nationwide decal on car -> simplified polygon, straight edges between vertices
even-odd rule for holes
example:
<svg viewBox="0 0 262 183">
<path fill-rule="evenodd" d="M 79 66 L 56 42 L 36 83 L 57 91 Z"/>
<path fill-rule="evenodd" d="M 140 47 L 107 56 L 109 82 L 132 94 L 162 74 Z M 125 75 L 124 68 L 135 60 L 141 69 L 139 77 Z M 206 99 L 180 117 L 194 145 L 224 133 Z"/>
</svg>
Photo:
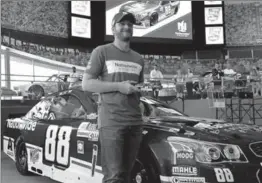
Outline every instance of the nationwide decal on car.
<svg viewBox="0 0 262 183">
<path fill-rule="evenodd" d="M 173 183 L 206 183 L 205 178 L 203 177 L 185 177 L 175 176 L 173 179 Z"/>
<path fill-rule="evenodd" d="M 172 174 L 175 175 L 190 176 L 196 176 L 198 173 L 197 168 L 192 166 L 173 166 L 172 169 Z"/>
<path fill-rule="evenodd" d="M 84 154 L 84 141 L 78 140 L 77 141 L 77 153 L 82 154 Z"/>
<path fill-rule="evenodd" d="M 83 122 L 79 125 L 77 133 L 77 137 L 84 137 L 89 139 L 87 140 L 94 141 L 98 141 L 99 133 L 98 129 L 97 128 L 97 124 L 93 124 L 89 122 Z"/>
<path fill-rule="evenodd" d="M 30 149 L 30 161 L 35 164 L 35 163 L 39 161 L 40 155 L 41 150 L 39 149 Z"/>
<path fill-rule="evenodd" d="M 37 122 L 32 121 L 24 120 L 20 118 L 16 118 L 14 119 L 7 119 L 7 128 L 17 129 L 22 130 L 34 131 L 36 126 Z"/>
</svg>

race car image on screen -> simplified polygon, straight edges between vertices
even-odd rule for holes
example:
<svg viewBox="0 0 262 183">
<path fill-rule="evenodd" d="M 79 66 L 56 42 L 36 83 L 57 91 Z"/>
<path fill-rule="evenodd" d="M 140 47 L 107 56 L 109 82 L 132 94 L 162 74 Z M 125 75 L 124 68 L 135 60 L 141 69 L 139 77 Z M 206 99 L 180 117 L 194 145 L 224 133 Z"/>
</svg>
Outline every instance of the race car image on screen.
<svg viewBox="0 0 262 183">
<path fill-rule="evenodd" d="M 152 1 L 138 2 L 134 1 L 121 6 L 119 12 L 122 12 L 131 13 L 135 16 L 136 20 L 136 22 L 135 26 L 138 28 L 147 28 L 156 24 L 160 21 L 169 17 L 176 14 L 178 12 L 180 4 L 180 1 Z"/>
<path fill-rule="evenodd" d="M 219 183 L 223 182 L 246 183 L 260 183 L 262 177 L 261 172 L 262 150 L 262 127 L 244 124 L 234 124 L 219 120 L 190 117 L 162 102 L 149 97 L 141 97 L 140 101 L 141 113 L 143 117 L 143 140 L 131 174 L 131 183 Z M 102 183 L 102 171 L 100 157 L 99 131 L 97 125 L 97 97 L 80 89 L 75 88 L 52 94 L 41 100 L 26 114 L 20 118 L 9 119 L 4 123 L 5 128 L 3 134 L 3 151 L 14 160 L 18 171 L 23 175 L 31 173 L 49 177 L 54 180 L 66 183 Z"/>
<path fill-rule="evenodd" d="M 192 1 L 129 1 L 119 0 L 117 1 L 106 1 L 106 35 L 109 36 L 113 35 L 112 30 L 112 22 L 114 15 L 120 12 L 124 12 L 131 13 L 135 16 L 136 22 L 133 28 L 133 37 L 159 38 L 170 39 L 181 39 L 192 40 Z"/>
</svg>

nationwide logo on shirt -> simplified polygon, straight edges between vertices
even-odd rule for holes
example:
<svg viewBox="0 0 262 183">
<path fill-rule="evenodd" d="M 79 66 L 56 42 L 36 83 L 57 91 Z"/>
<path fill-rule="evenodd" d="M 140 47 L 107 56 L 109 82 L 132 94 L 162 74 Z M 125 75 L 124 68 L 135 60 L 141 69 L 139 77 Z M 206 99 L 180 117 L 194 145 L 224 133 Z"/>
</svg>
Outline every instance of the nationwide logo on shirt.
<svg viewBox="0 0 262 183">
<path fill-rule="evenodd" d="M 139 75 L 142 69 L 142 66 L 140 64 L 127 61 L 110 60 L 108 60 L 107 62 L 106 60 L 107 71 L 108 69 L 108 74 L 119 73 L 126 73 Z"/>
</svg>

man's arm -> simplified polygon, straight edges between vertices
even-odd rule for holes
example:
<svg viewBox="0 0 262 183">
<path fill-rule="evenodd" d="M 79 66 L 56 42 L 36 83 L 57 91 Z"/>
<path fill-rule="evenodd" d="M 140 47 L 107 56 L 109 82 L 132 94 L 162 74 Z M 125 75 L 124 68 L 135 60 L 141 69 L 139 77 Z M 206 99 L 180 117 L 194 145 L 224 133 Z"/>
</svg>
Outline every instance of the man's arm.
<svg viewBox="0 0 262 183">
<path fill-rule="evenodd" d="M 84 73 L 82 84 L 82 87 L 84 91 L 88 91 L 98 93 L 114 92 L 119 91 L 119 82 L 107 82 L 99 80 L 93 76 L 87 73 Z"/>
</svg>

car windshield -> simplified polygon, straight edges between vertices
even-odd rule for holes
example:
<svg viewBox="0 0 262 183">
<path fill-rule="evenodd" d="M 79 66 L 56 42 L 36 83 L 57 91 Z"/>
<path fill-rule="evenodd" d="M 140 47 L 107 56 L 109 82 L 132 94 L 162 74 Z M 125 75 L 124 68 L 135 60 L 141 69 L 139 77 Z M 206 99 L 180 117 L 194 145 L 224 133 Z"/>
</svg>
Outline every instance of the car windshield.
<svg viewBox="0 0 262 183">
<path fill-rule="evenodd" d="M 52 76 L 50 77 L 45 81 L 57 81 L 57 76 Z"/>
<path fill-rule="evenodd" d="M 141 105 L 142 103 L 140 105 L 142 111 L 144 116 L 155 118 L 153 117 L 173 116 L 186 116 L 186 115 L 171 107 L 167 105 L 152 99 L 148 98 L 142 98 L 142 100 L 141 101 L 145 102 L 144 105 Z"/>
<path fill-rule="evenodd" d="M 172 116 L 183 116 L 183 114 L 174 109 L 162 106 L 151 106 L 150 105 L 151 109 L 150 117 L 157 117 Z"/>
<path fill-rule="evenodd" d="M 156 5 L 160 5 L 159 4 L 160 1 L 146 1 L 146 4 Z"/>
</svg>

